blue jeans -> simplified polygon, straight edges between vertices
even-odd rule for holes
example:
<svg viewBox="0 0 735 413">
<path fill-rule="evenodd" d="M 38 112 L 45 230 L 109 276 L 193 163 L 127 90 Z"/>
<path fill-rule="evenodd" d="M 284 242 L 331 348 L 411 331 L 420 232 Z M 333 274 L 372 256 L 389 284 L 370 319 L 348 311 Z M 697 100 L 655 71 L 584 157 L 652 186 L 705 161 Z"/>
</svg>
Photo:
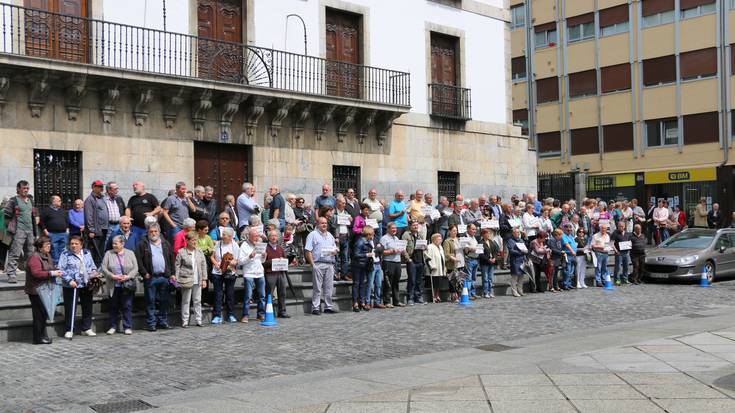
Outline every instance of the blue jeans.
<svg viewBox="0 0 735 413">
<path fill-rule="evenodd" d="M 476 296 L 475 286 L 475 282 L 479 264 L 478 260 L 475 258 L 466 258 L 465 271 L 468 275 L 469 287 L 469 292 L 470 296 Z"/>
<path fill-rule="evenodd" d="M 575 257 L 568 256 L 566 265 L 565 266 L 562 284 L 562 287 L 567 289 L 572 288 L 572 278 L 575 274 L 576 265 L 576 261 Z"/>
<path fill-rule="evenodd" d="M 381 303 L 381 294 L 383 275 L 383 271 L 380 263 L 373 263 L 373 269 L 368 277 L 368 297 L 372 297 L 372 303 L 377 305 Z"/>
<path fill-rule="evenodd" d="M 223 317 L 223 293 L 224 291 L 225 303 L 225 316 L 235 315 L 234 308 L 234 286 L 236 279 L 234 278 L 225 278 L 221 275 L 212 273 L 210 278 L 214 287 L 214 295 L 213 317 Z M 263 282 L 263 292 L 264 290 L 264 282 L 261 278 Z"/>
<path fill-rule="evenodd" d="M 482 264 L 481 267 L 483 294 L 492 294 L 492 289 L 493 285 L 495 268 L 497 266 L 490 264 Z"/>
<path fill-rule="evenodd" d="M 607 275 L 609 275 L 607 267 L 608 256 L 609 257 L 607 252 L 601 252 L 595 251 L 596 256 L 597 260 L 597 265 L 595 269 L 595 279 L 596 283 L 603 283 Z"/>
<path fill-rule="evenodd" d="M 335 263 L 335 273 L 344 276 L 348 274 L 351 270 L 350 265 L 350 255 L 349 236 L 340 236 L 339 241 L 339 253 L 338 258 Z"/>
<path fill-rule="evenodd" d="M 181 231 L 183 229 L 179 227 L 176 227 L 174 228 L 169 229 L 168 234 L 168 239 L 167 239 L 173 246 L 173 241 L 177 233 Z"/>
<path fill-rule="evenodd" d="M 68 240 L 69 235 L 66 232 L 58 233 L 49 232 L 49 236 L 51 243 L 51 252 L 52 258 L 54 263 L 57 264 L 61 253 L 66 247 Z"/>
<path fill-rule="evenodd" d="M 284 231 L 286 222 L 285 223 L 285 219 L 278 218 L 279 224 L 279 229 L 282 233 Z"/>
<path fill-rule="evenodd" d="M 352 269 L 353 282 L 352 289 L 352 300 L 353 304 L 369 304 L 369 299 L 368 271 L 372 272 L 372 263 L 370 262 L 366 265 L 360 265 L 353 262 Z"/>
<path fill-rule="evenodd" d="M 630 251 L 621 251 L 620 254 L 615 256 L 614 274 L 615 280 L 623 282 L 628 282 L 628 278 L 630 261 Z M 620 277 L 621 274 L 620 267 L 622 267 L 622 277 Z"/>
<path fill-rule="evenodd" d="M 167 278 L 162 276 L 151 276 L 150 280 L 145 280 L 144 285 L 145 290 L 146 308 L 147 322 L 148 326 L 154 327 L 158 324 L 167 324 L 167 313 L 170 294 L 170 286 Z M 159 310 L 157 315 L 156 313 L 156 301 L 157 297 L 159 301 Z"/>
<path fill-rule="evenodd" d="M 265 298 L 266 300 L 265 291 L 265 277 L 259 278 L 245 278 L 243 308 L 242 317 L 248 317 L 249 313 L 249 301 L 252 296 L 254 286 L 257 290 L 258 297 L 256 301 L 257 305 L 256 315 L 261 317 L 265 312 Z M 279 301 L 281 298 L 279 295 Z"/>
<path fill-rule="evenodd" d="M 415 302 L 420 302 L 423 298 L 423 284 L 425 273 L 425 271 L 423 263 L 418 263 L 410 262 L 406 264 L 406 268 L 408 277 L 407 290 L 407 300 L 411 300 Z"/>
</svg>

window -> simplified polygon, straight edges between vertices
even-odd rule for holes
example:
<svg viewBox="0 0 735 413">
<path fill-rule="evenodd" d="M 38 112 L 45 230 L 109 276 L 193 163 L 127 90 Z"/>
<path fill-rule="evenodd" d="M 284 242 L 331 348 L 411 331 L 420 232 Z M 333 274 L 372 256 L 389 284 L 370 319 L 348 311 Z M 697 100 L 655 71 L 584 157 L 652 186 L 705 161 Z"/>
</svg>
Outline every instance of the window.
<svg viewBox="0 0 735 413">
<path fill-rule="evenodd" d="M 459 193 L 460 185 L 459 177 L 460 177 L 459 172 L 438 171 L 438 197 L 445 196 L 451 204 L 455 201 L 457 193 Z"/>
<path fill-rule="evenodd" d="M 510 8 L 511 16 L 511 29 L 520 28 L 525 26 L 525 4 L 514 6 Z"/>
<path fill-rule="evenodd" d="M 557 41 L 557 37 L 556 24 L 553 22 L 542 25 L 534 27 L 535 35 L 534 40 L 535 48 L 554 47 Z"/>
<path fill-rule="evenodd" d="M 673 22 L 674 18 L 674 0 L 643 0 L 642 5 L 643 27 L 650 27 Z"/>
<path fill-rule="evenodd" d="M 561 152 L 561 138 L 560 132 L 549 132 L 545 133 L 541 133 L 537 134 L 537 150 L 540 157 L 550 157 L 559 156 Z"/>
<path fill-rule="evenodd" d="M 599 13 L 599 21 L 601 36 L 608 36 L 626 32 L 629 30 L 628 4 L 622 4 L 622 5 L 600 10 Z"/>
<path fill-rule="evenodd" d="M 571 135 L 571 155 L 581 155 L 599 153 L 598 127 L 590 127 L 588 128 L 574 129 L 570 131 Z"/>
<path fill-rule="evenodd" d="M 517 110 L 513 110 L 513 125 L 521 127 L 523 135 L 528 135 L 528 109 L 519 109 Z"/>
<path fill-rule="evenodd" d="M 712 48 L 704 49 L 681 53 L 679 56 L 680 62 L 680 72 L 682 80 L 696 79 L 713 76 L 717 75 L 717 53 L 716 48 Z"/>
<path fill-rule="evenodd" d="M 348 189 L 354 189 L 357 199 L 360 199 L 360 167 L 350 166 L 343 166 L 333 165 L 333 194 L 346 194 Z"/>
<path fill-rule="evenodd" d="M 596 69 L 569 74 L 569 96 L 572 97 L 596 95 L 597 93 Z"/>
<path fill-rule="evenodd" d="M 603 125 L 603 147 L 605 152 L 632 151 L 634 146 L 633 123 L 620 123 L 622 124 Z"/>
<path fill-rule="evenodd" d="M 681 0 L 680 6 L 681 10 L 681 18 L 686 19 L 700 16 L 702 15 L 714 13 L 716 4 L 714 0 Z"/>
<path fill-rule="evenodd" d="M 36 149 L 33 154 L 34 176 L 33 184 L 35 204 L 38 209 L 48 206 L 52 195 L 57 195 L 61 197 L 63 206 L 68 209 L 72 207 L 75 200 L 82 197 L 81 189 L 82 175 L 82 152 L 77 151 L 43 150 Z"/>
<path fill-rule="evenodd" d="M 519 56 L 521 57 L 512 58 L 511 64 L 512 74 L 512 79 L 515 81 L 521 81 L 526 80 L 527 76 L 526 71 L 526 60 L 525 56 Z"/>
<path fill-rule="evenodd" d="M 551 78 L 540 79 L 536 81 L 536 97 L 537 103 L 541 103 L 557 101 L 559 100 L 558 77 L 549 77 Z"/>
<path fill-rule="evenodd" d="M 735 9 L 735 0 L 730 0 L 730 9 Z"/>
<path fill-rule="evenodd" d="M 676 118 L 670 118 L 666 119 L 647 120 L 646 125 L 647 147 L 654 147 L 672 145 L 678 144 L 679 140 L 678 122 Z"/>
<path fill-rule="evenodd" d="M 717 112 L 683 115 L 684 144 L 688 145 L 704 143 L 719 142 L 719 117 Z"/>
<path fill-rule="evenodd" d="M 623 90 L 627 90 L 631 88 L 631 72 L 629 62 L 617 65 L 603 67 L 600 69 L 601 75 L 601 92 L 605 93 Z"/>
<path fill-rule="evenodd" d="M 583 15 L 568 18 L 566 21 L 567 27 L 567 42 L 570 43 L 587 39 L 594 38 L 595 34 L 594 19 L 594 13 L 588 13 Z"/>
<path fill-rule="evenodd" d="M 674 54 L 657 58 L 649 59 L 643 61 L 643 82 L 645 86 L 651 86 L 668 83 L 675 82 L 676 78 L 676 62 Z"/>
</svg>

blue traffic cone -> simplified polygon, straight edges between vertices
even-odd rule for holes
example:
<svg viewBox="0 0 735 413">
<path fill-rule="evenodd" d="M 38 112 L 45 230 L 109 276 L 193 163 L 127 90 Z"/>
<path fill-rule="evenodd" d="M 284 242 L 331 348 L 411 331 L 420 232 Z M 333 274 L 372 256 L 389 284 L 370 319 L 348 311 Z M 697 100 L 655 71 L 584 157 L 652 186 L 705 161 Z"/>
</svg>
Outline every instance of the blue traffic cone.
<svg viewBox="0 0 735 413">
<path fill-rule="evenodd" d="M 262 326 L 277 326 L 277 321 L 273 309 L 272 299 L 270 294 L 268 294 L 265 315 L 265 319 L 259 324 Z"/>
<path fill-rule="evenodd" d="M 610 273 L 606 274 L 604 283 L 604 287 L 603 289 L 608 291 L 612 291 L 614 290 L 613 283 L 609 274 Z"/>
<path fill-rule="evenodd" d="M 471 306 L 472 304 L 469 298 L 468 287 L 468 283 L 465 279 L 464 283 L 459 303 L 457 304 L 467 307 Z"/>
<path fill-rule="evenodd" d="M 701 275 L 700 282 L 700 287 L 710 287 L 710 283 L 708 278 L 707 275 L 706 267 L 705 267 Z"/>
</svg>

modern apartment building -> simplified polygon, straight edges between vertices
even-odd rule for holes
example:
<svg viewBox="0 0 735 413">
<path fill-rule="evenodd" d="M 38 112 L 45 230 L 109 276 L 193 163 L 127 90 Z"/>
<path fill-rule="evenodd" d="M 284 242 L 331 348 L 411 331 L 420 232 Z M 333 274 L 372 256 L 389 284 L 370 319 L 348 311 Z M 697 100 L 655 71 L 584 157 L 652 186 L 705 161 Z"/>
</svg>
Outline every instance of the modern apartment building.
<svg viewBox="0 0 735 413">
<path fill-rule="evenodd" d="M 579 192 L 606 199 L 635 197 L 647 200 L 663 196 L 688 212 L 701 197 L 706 197 L 709 203 L 718 202 L 728 211 L 732 209 L 735 154 L 733 147 L 733 74 L 735 70 L 735 55 L 731 47 L 735 41 L 735 0 L 511 0 L 511 24 L 513 96 L 513 121 L 527 132 L 538 151 L 538 168 L 542 184 L 545 174 L 571 173 L 576 175 Z"/>
</svg>

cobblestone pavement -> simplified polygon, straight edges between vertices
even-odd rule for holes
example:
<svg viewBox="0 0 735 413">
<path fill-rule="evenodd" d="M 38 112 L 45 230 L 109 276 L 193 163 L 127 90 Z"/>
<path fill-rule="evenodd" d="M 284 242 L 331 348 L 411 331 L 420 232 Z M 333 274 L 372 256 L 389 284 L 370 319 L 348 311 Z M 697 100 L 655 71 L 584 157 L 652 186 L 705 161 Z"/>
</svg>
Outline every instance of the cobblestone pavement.
<svg viewBox="0 0 735 413">
<path fill-rule="evenodd" d="M 447 303 L 366 312 L 304 317 L 280 321 L 277 328 L 260 327 L 254 323 L 213 326 L 155 332 L 136 331 L 132 337 L 122 336 L 77 337 L 71 342 L 58 338 L 51 346 L 33 346 L 22 343 L 0 343 L 0 412 L 19 412 L 31 409 L 36 412 L 57 411 L 116 400 L 169 395 L 210 385 L 260 379 L 430 353 L 465 347 L 471 347 L 583 328 L 597 328 L 623 322 L 692 313 L 732 305 L 735 281 L 727 281 L 706 289 L 691 285 L 648 285 L 619 287 L 612 293 L 598 288 L 555 294 L 532 294 L 522 298 L 500 297 L 490 300 L 478 300 L 468 309 Z"/>
</svg>

